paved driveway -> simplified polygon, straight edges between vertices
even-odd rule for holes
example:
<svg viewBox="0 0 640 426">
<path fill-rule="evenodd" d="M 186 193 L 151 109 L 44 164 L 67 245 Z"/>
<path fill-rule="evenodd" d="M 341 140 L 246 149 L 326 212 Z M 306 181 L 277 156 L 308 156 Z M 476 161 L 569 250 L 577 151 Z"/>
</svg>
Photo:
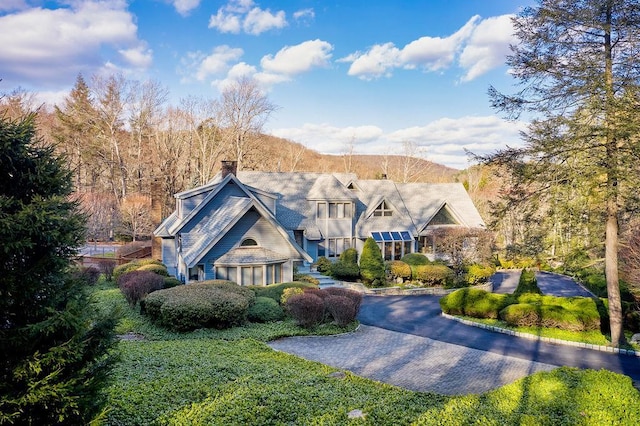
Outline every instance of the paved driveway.
<svg viewBox="0 0 640 426">
<path fill-rule="evenodd" d="M 478 393 L 504 385 L 537 371 L 563 366 L 597 369 L 603 368 L 630 376 L 635 382 L 640 382 L 640 358 L 523 339 L 465 325 L 441 316 L 438 296 L 365 296 L 359 317 L 362 327 L 357 332 L 341 336 L 285 338 L 269 343 L 273 348 L 354 372 L 359 375 L 414 390 L 453 394 Z"/>
</svg>

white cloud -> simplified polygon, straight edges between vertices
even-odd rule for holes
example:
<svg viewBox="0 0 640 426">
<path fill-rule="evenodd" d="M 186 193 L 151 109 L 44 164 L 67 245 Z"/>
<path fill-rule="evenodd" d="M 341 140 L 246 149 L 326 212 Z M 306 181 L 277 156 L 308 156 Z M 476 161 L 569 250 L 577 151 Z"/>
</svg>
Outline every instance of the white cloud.
<svg viewBox="0 0 640 426">
<path fill-rule="evenodd" d="M 468 116 L 457 118 L 443 118 L 421 126 L 417 126 L 401 129 L 386 133 L 377 126 L 337 127 L 326 124 L 305 124 L 301 127 L 275 129 L 271 131 L 273 135 L 299 142 L 310 148 L 325 154 L 339 154 L 344 152 L 349 143 L 353 140 L 357 154 L 384 154 L 396 147 L 400 153 L 402 141 L 410 141 L 425 150 L 427 159 L 451 167 L 461 169 L 468 167 L 469 162 L 465 149 L 477 154 L 487 154 L 503 148 L 507 145 L 516 146 L 520 143 L 519 132 L 525 128 L 525 122 L 508 122 L 496 116 Z"/>
<path fill-rule="evenodd" d="M 446 37 L 436 37 L 424 36 L 407 44 L 401 49 L 391 42 L 375 45 L 365 52 L 354 52 L 338 61 L 351 63 L 347 74 L 365 80 L 369 80 L 382 77 L 390 77 L 395 68 L 420 69 L 429 72 L 447 70 L 456 64 L 466 72 L 461 81 L 470 81 L 492 69 L 502 65 L 509 50 L 509 44 L 514 42 L 511 24 L 511 15 L 503 15 L 482 20 L 477 14 L 471 18 L 456 32 Z"/>
<path fill-rule="evenodd" d="M 224 6 L 219 8 L 216 15 L 211 15 L 209 23 L 209 28 L 214 28 L 223 33 L 231 33 L 236 34 L 242 31 L 249 34 L 258 35 L 269 30 L 282 28 L 287 25 L 286 15 L 283 10 L 273 13 L 268 9 L 262 9 L 254 4 L 253 0 L 231 0 Z"/>
<path fill-rule="evenodd" d="M 284 11 L 279 11 L 273 14 L 268 10 L 263 10 L 257 7 L 250 10 L 244 19 L 243 26 L 244 31 L 249 34 L 258 35 L 266 31 L 277 28 L 278 29 L 285 27 L 287 24 L 285 13 Z"/>
<path fill-rule="evenodd" d="M 172 3 L 177 12 L 182 16 L 187 16 L 191 11 L 199 6 L 201 0 L 173 0 Z"/>
<path fill-rule="evenodd" d="M 128 11 L 126 2 L 122 1 L 100 2 L 89 1 L 85 2 L 73 2 L 69 8 L 47 9 L 38 7 L 27 9 L 0 17 L 0 63 L 3 69 L 3 78 L 9 83 L 51 85 L 71 82 L 79 72 L 92 73 L 110 62 L 119 67 L 133 64 L 137 66 L 148 66 L 151 61 L 151 51 L 144 48 L 144 42 L 138 39 L 134 16 Z"/>
<path fill-rule="evenodd" d="M 123 49 L 119 50 L 119 52 L 128 64 L 135 68 L 140 69 L 145 69 L 149 67 L 152 63 L 153 59 L 153 51 L 147 47 L 146 43 L 141 43 L 137 46 L 129 49 Z"/>
<path fill-rule="evenodd" d="M 29 7 L 26 1 L 27 0 L 3 0 L 0 4 L 0 12 L 13 11 L 17 11 L 26 9 Z"/>
<path fill-rule="evenodd" d="M 198 81 L 203 81 L 212 76 L 219 75 L 228 72 L 234 62 L 238 61 L 245 52 L 240 48 L 233 48 L 226 45 L 222 45 L 214 48 L 212 53 L 208 55 L 198 52 L 190 52 L 186 57 L 194 63 L 189 67 L 196 68 L 195 77 Z"/>
<path fill-rule="evenodd" d="M 373 46 L 369 51 L 363 54 L 358 52 L 340 60 L 342 62 L 352 62 L 347 75 L 356 76 L 362 79 L 368 80 L 374 78 L 391 75 L 391 69 L 400 65 L 399 56 L 400 58 L 400 50 L 395 47 L 393 43 L 385 43 L 387 44 Z"/>
<path fill-rule="evenodd" d="M 308 8 L 306 9 L 302 9 L 297 11 L 293 13 L 293 18 L 297 21 L 309 21 L 314 19 L 315 17 L 315 13 L 313 8 Z"/>
<path fill-rule="evenodd" d="M 475 28 L 467 44 L 459 57 L 459 63 L 462 68 L 466 70 L 466 74 L 463 76 L 462 81 L 469 81 L 485 73 L 489 70 L 495 68 L 504 64 L 506 57 L 510 52 L 509 46 L 516 43 L 517 39 L 514 34 L 514 30 L 512 20 L 513 15 L 504 15 L 484 20 Z"/>
<path fill-rule="evenodd" d="M 262 68 L 268 72 L 279 73 L 289 75 L 299 74 L 307 71 L 314 67 L 327 67 L 331 58 L 331 53 L 333 46 L 328 42 L 316 39 L 304 42 L 294 46 L 286 46 L 274 55 L 267 55 L 262 58 L 261 63 Z"/>
</svg>

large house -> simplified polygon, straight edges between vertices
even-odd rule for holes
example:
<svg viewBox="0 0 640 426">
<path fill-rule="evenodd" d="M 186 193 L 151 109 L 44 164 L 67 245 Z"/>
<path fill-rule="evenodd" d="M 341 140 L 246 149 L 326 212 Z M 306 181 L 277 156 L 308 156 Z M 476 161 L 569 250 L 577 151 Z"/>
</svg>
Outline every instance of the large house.
<svg viewBox="0 0 640 426">
<path fill-rule="evenodd" d="M 406 253 L 419 252 L 434 255 L 433 235 L 436 230 L 445 227 L 484 228 L 483 220 L 461 184 L 397 183 L 390 180 L 359 180 L 355 174 L 235 171 L 235 162 L 223 162 L 222 171 L 207 184 L 175 195 L 177 208 L 153 233 L 162 240 L 162 260 L 171 273 L 185 282 L 213 279 L 228 279 L 243 285 L 264 285 L 292 280 L 294 265 L 312 263 L 322 256 L 336 260 L 345 249 L 353 247 L 360 252 L 367 238 L 372 237 L 377 241 L 386 260 L 400 259 Z"/>
</svg>

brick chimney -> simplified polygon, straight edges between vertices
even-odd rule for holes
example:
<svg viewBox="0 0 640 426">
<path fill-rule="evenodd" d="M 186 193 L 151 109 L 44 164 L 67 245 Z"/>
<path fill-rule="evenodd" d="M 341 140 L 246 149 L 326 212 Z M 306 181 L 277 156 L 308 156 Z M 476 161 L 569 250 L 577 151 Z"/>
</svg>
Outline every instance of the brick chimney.
<svg viewBox="0 0 640 426">
<path fill-rule="evenodd" d="M 237 173 L 237 161 L 232 161 L 224 160 L 220 163 L 222 163 L 221 171 L 222 177 L 223 178 L 230 174 L 236 175 Z"/>
</svg>

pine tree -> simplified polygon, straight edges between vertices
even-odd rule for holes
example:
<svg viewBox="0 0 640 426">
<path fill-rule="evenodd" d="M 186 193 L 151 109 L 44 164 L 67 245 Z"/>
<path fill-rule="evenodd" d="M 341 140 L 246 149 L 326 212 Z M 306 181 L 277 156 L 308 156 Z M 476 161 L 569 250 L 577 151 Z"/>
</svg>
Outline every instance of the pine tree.
<svg viewBox="0 0 640 426">
<path fill-rule="evenodd" d="M 84 217 L 78 212 L 76 203 L 71 200 L 72 177 L 63 160 L 55 155 L 52 147 L 47 147 L 36 138 L 34 126 L 34 114 L 15 122 L 0 116 L 0 251 L 0 362 L 0 424 L 86 424 L 101 407 L 97 392 L 104 380 L 110 364 L 107 352 L 113 341 L 113 321 L 93 317 L 93 310 L 82 282 L 74 279 L 70 273 L 71 260 L 84 238 Z"/>
<path fill-rule="evenodd" d="M 537 6 L 524 9 L 513 21 L 519 43 L 514 44 L 507 62 L 522 89 L 514 95 L 504 95 L 491 87 L 490 94 L 494 106 L 516 119 L 523 112 L 533 119 L 524 136 L 524 148 L 505 150 L 483 159 L 511 171 L 515 179 L 510 201 L 530 200 L 553 191 L 570 194 L 569 189 L 575 188 L 588 195 L 582 209 L 585 216 L 599 217 L 603 237 L 600 241 L 603 246 L 612 344 L 617 346 L 624 341 L 618 273 L 618 245 L 619 221 L 628 212 L 637 207 L 637 170 L 639 123 L 636 112 L 640 101 L 640 69 L 637 58 L 640 53 L 640 5 L 637 1 L 621 0 L 539 0 Z M 541 203 L 540 208 L 548 208 L 548 204 Z"/>
<path fill-rule="evenodd" d="M 373 238 L 370 237 L 365 241 L 360 259 L 360 273 L 364 283 L 369 286 L 376 287 L 385 285 L 385 269 L 381 251 L 379 247 Z"/>
</svg>

